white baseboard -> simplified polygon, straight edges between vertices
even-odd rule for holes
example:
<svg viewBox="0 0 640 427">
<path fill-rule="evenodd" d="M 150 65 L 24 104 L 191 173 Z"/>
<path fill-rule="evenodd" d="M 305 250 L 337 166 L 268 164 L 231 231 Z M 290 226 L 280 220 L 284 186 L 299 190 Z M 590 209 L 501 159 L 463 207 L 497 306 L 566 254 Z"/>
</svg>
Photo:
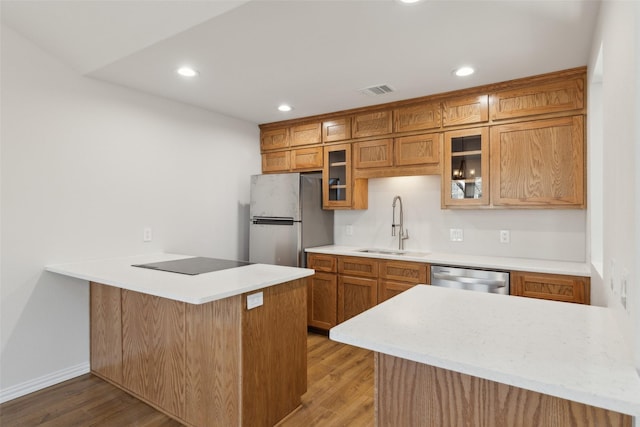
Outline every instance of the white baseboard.
<svg viewBox="0 0 640 427">
<path fill-rule="evenodd" d="M 90 364 L 87 362 L 74 366 L 36 378 L 17 385 L 0 390 L 0 404 L 28 394 L 51 386 L 65 381 L 90 372 Z"/>
</svg>

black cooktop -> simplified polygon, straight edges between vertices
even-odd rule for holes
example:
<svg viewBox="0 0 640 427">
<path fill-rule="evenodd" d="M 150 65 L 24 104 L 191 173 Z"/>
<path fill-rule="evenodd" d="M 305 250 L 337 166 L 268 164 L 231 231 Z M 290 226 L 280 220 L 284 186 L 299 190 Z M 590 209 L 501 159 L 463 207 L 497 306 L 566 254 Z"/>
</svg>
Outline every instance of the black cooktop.
<svg viewBox="0 0 640 427">
<path fill-rule="evenodd" d="M 202 257 L 189 258 L 144 264 L 131 265 L 131 266 L 170 272 L 190 275 L 194 275 L 228 269 L 243 266 L 250 265 L 250 262 L 239 261 Z"/>
</svg>

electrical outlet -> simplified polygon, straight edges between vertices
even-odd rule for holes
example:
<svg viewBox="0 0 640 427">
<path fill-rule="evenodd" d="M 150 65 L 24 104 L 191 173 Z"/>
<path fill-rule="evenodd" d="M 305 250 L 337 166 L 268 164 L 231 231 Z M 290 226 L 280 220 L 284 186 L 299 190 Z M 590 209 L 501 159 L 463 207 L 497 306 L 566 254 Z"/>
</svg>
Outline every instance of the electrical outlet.
<svg viewBox="0 0 640 427">
<path fill-rule="evenodd" d="M 151 242 L 152 240 L 152 229 L 149 227 L 145 227 L 143 231 L 143 241 L 146 242 Z"/>
<path fill-rule="evenodd" d="M 626 309 L 627 309 L 627 296 L 628 276 L 629 274 L 626 268 L 622 272 L 620 280 L 620 287 L 621 285 L 620 294 L 620 298 L 622 306 Z"/>
<path fill-rule="evenodd" d="M 510 231 L 508 230 L 500 230 L 500 243 L 506 243 L 504 244 L 510 243 Z"/>
<path fill-rule="evenodd" d="M 251 310 L 252 309 L 263 305 L 263 292 L 258 292 L 253 294 L 247 295 L 246 304 L 247 302 L 247 310 Z"/>
<path fill-rule="evenodd" d="M 347 225 L 345 228 L 345 234 L 348 236 L 352 236 L 353 234 L 353 226 L 351 225 Z"/>
<path fill-rule="evenodd" d="M 610 261 L 609 270 L 609 279 L 610 287 L 611 291 L 614 291 L 615 277 L 615 273 L 616 263 L 615 259 L 611 259 Z"/>
<path fill-rule="evenodd" d="M 464 239 L 463 233 L 463 229 L 450 229 L 450 240 L 456 242 L 462 242 Z"/>
</svg>

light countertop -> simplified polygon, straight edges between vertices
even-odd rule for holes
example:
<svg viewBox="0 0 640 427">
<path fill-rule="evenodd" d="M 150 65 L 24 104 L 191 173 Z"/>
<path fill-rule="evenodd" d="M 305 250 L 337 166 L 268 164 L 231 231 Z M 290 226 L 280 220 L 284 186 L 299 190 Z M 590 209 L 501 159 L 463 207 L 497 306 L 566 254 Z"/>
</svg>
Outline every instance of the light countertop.
<svg viewBox="0 0 640 427">
<path fill-rule="evenodd" d="M 161 297 L 193 304 L 201 304 L 257 290 L 281 283 L 313 275 L 314 271 L 310 269 L 262 264 L 254 264 L 191 276 L 182 274 L 135 267 L 131 265 L 189 258 L 192 256 L 175 254 L 153 254 L 139 256 L 94 260 L 45 266 L 46 270 L 55 273 Z"/>
<path fill-rule="evenodd" d="M 392 253 L 380 254 L 361 251 L 370 248 L 333 245 L 305 249 L 307 253 L 316 253 L 347 256 L 354 256 L 374 258 L 400 260 L 452 266 L 459 266 L 501 270 L 570 275 L 588 277 L 591 273 L 589 265 L 585 263 L 547 260 L 519 258 L 485 256 L 439 253 L 431 253 L 411 251 L 395 251 L 391 249 L 384 249 Z M 393 252 L 403 252 L 402 255 L 393 254 Z"/>
<path fill-rule="evenodd" d="M 331 329 L 330 338 L 336 341 L 409 360 L 631 415 L 640 416 L 640 378 L 634 368 L 631 352 L 620 334 L 614 318 L 608 308 L 419 285 Z"/>
</svg>

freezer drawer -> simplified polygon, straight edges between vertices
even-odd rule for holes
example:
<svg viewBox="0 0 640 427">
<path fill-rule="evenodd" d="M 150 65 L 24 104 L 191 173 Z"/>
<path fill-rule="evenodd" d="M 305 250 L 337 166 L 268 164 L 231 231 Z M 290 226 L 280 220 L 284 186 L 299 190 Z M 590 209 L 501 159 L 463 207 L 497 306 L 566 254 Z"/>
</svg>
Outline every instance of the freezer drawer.
<svg viewBox="0 0 640 427">
<path fill-rule="evenodd" d="M 297 267 L 302 265 L 298 255 L 302 253 L 300 235 L 301 225 L 299 222 L 287 221 L 278 222 L 268 221 L 259 221 L 253 220 L 250 225 L 250 262 L 257 263 L 271 264 Z"/>
</svg>

